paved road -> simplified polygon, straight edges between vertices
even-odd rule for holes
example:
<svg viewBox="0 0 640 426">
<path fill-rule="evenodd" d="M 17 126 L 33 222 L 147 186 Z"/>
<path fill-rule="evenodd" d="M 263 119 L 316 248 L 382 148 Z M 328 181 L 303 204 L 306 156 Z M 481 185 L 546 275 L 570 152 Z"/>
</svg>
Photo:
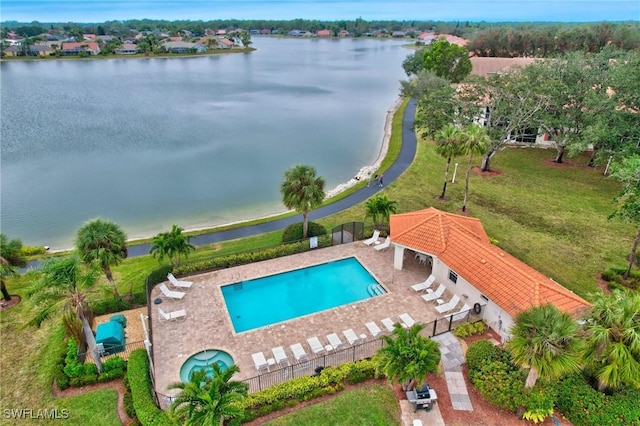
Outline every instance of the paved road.
<svg viewBox="0 0 640 426">
<path fill-rule="evenodd" d="M 190 242 L 195 246 L 203 245 L 246 237 L 283 229 L 287 226 L 300 221 L 300 214 L 289 217 L 270 221 L 259 224 L 246 226 L 229 230 L 209 233 L 191 237 Z M 403 117 L 402 133 L 403 141 L 401 151 L 397 160 L 384 174 L 384 184 L 387 185 L 399 177 L 411 165 L 416 153 L 417 141 L 413 128 L 413 124 L 416 108 L 416 102 L 412 99 L 409 103 Z M 367 199 L 383 188 L 372 185 L 361 189 L 338 201 L 322 207 L 309 213 L 309 220 L 317 220 L 349 208 Z M 150 243 L 128 246 L 128 257 L 135 257 L 149 254 Z M 36 261 L 29 264 L 28 268 L 36 268 L 40 265 Z"/>
</svg>

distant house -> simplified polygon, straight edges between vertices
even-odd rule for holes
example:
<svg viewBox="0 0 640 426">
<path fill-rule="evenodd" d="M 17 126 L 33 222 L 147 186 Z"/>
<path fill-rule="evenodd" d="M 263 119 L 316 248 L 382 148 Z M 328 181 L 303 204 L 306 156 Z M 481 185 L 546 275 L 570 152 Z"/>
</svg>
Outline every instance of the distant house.
<svg viewBox="0 0 640 426">
<path fill-rule="evenodd" d="M 47 45 L 42 44 L 40 45 L 33 45 L 29 46 L 28 56 L 36 56 L 45 57 L 50 55 L 54 51 L 51 47 Z M 23 47 L 19 45 L 13 45 L 2 51 L 7 56 L 21 56 L 23 53 Z"/>
<path fill-rule="evenodd" d="M 174 42 L 178 42 L 182 41 L 182 37 L 180 36 L 172 36 L 174 37 L 170 37 L 169 36 L 168 41 Z"/>
<path fill-rule="evenodd" d="M 256 29 L 252 29 L 249 31 L 250 35 L 258 35 L 260 34 L 260 30 Z"/>
<path fill-rule="evenodd" d="M 114 40 L 116 37 L 111 35 L 98 35 L 97 37 L 96 35 L 96 40 L 98 40 L 106 43 L 107 42 Z"/>
<path fill-rule="evenodd" d="M 406 36 L 405 32 L 401 31 L 395 31 L 392 33 L 392 37 L 395 38 L 404 38 Z"/>
<path fill-rule="evenodd" d="M 95 41 L 96 39 L 96 35 L 94 34 L 83 34 L 83 39 L 86 41 Z"/>
<path fill-rule="evenodd" d="M 341 30 L 340 32 L 339 30 L 338 36 L 341 37 L 345 37 L 350 36 L 350 33 L 346 30 Z"/>
<path fill-rule="evenodd" d="M 139 48 L 134 44 L 126 43 L 121 46 L 121 47 L 114 49 L 115 54 L 126 55 L 133 55 L 139 53 Z"/>
<path fill-rule="evenodd" d="M 302 36 L 304 32 L 300 30 L 295 30 L 295 29 L 290 31 L 286 34 L 289 36 Z"/>
<path fill-rule="evenodd" d="M 162 44 L 161 46 L 166 52 L 173 53 L 183 54 L 184 53 L 202 53 L 207 51 L 207 47 L 201 44 L 188 42 L 178 41 L 169 41 Z"/>
<path fill-rule="evenodd" d="M 66 43 L 62 43 L 62 47 L 59 53 L 63 56 L 68 56 L 77 55 L 83 53 L 87 53 L 91 55 L 98 55 L 101 50 L 96 42 L 68 42 Z"/>
<path fill-rule="evenodd" d="M 325 29 L 317 31 L 317 36 L 320 37 L 331 37 L 332 33 L 331 30 L 327 29 Z"/>
<path fill-rule="evenodd" d="M 467 40 L 460 37 L 448 34 L 441 34 L 436 37 L 439 39 L 444 39 L 450 43 L 451 44 L 455 44 L 459 46 L 464 46 L 467 44 Z"/>
<path fill-rule="evenodd" d="M 272 33 L 270 29 L 262 29 L 261 31 L 260 29 L 260 34 L 263 35 L 270 35 Z"/>
<path fill-rule="evenodd" d="M 227 33 L 228 32 L 224 29 L 219 29 L 218 31 L 217 29 L 216 35 L 226 35 Z"/>
<path fill-rule="evenodd" d="M 234 43 L 231 41 L 225 38 L 221 38 L 217 40 L 218 44 L 218 48 L 225 49 L 230 49 L 234 47 Z"/>
<path fill-rule="evenodd" d="M 417 36 L 418 42 L 419 42 L 426 45 L 430 45 L 436 37 L 435 32 L 431 31 L 426 31 L 421 33 Z"/>
</svg>

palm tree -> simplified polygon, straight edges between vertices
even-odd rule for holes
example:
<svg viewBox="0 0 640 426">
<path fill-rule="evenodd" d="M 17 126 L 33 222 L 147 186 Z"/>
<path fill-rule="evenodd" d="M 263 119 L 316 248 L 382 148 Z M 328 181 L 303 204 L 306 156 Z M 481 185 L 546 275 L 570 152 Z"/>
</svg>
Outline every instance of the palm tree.
<svg viewBox="0 0 640 426">
<path fill-rule="evenodd" d="M 105 274 L 108 280 L 113 285 L 114 297 L 120 298 L 111 270 L 111 266 L 118 265 L 121 261 L 127 257 L 126 235 L 118 224 L 98 218 L 85 223 L 77 232 L 76 243 L 76 248 L 80 255 L 83 262 L 87 264 L 97 263 Z"/>
<path fill-rule="evenodd" d="M 185 425 L 223 425 L 225 420 L 242 417 L 243 411 L 236 403 L 246 397 L 248 390 L 248 386 L 245 382 L 231 381 L 232 376 L 240 371 L 238 366 L 234 365 L 229 366 L 224 372 L 217 363 L 211 365 L 213 376 L 209 377 L 206 370 L 198 370 L 193 373 L 188 383 L 177 383 L 169 386 L 173 389 L 182 389 L 170 409 L 170 415 L 175 419 Z"/>
<path fill-rule="evenodd" d="M 525 385 L 526 388 L 533 388 L 539 376 L 547 380 L 556 379 L 566 374 L 578 371 L 580 367 L 580 361 L 579 352 L 581 348 L 581 341 L 578 336 L 578 324 L 569 314 L 561 312 L 554 305 L 547 304 L 539 306 L 534 306 L 516 316 L 511 332 L 513 336 L 506 345 L 511 354 L 515 363 L 529 370 Z"/>
<path fill-rule="evenodd" d="M 376 196 L 367 200 L 365 204 L 365 217 L 371 217 L 374 223 L 374 226 L 377 230 L 382 223 L 388 223 L 391 214 L 397 212 L 397 202 L 389 200 L 386 195 L 379 195 L 381 196 Z M 381 223 L 378 219 L 382 219 Z"/>
<path fill-rule="evenodd" d="M 15 274 L 15 267 L 22 267 L 26 265 L 26 261 L 25 257 L 22 253 L 22 242 L 18 239 L 9 240 L 5 234 L 0 234 L 0 292 L 2 293 L 4 301 L 10 301 L 11 297 L 6 287 L 4 278 L 6 278 Z"/>
<path fill-rule="evenodd" d="M 188 258 L 189 253 L 194 251 L 195 247 L 189 243 L 189 238 L 182 233 L 183 229 L 174 224 L 171 231 L 157 234 L 153 239 L 149 252 L 161 262 L 165 256 L 169 258 L 170 262 L 174 267 L 179 266 L 181 256 Z"/>
<path fill-rule="evenodd" d="M 584 355 L 585 364 L 595 373 L 598 383 L 599 390 L 603 391 L 607 388 L 617 388 L 625 385 L 640 387 L 640 294 L 636 292 L 615 290 L 613 294 L 608 296 L 601 293 L 595 295 L 592 306 L 584 327 L 587 334 Z"/>
<path fill-rule="evenodd" d="M 436 133 L 435 137 L 436 145 L 436 153 L 442 157 L 447 159 L 445 170 L 444 182 L 442 194 L 440 195 L 440 199 L 444 199 L 447 185 L 449 168 L 452 157 L 459 155 L 461 152 L 461 141 L 462 133 L 455 125 L 450 124 L 445 127 Z"/>
<path fill-rule="evenodd" d="M 466 212 L 466 205 L 468 196 L 469 178 L 474 154 L 483 155 L 488 151 L 490 139 L 484 127 L 481 127 L 475 124 L 472 124 L 467 127 L 463 137 L 461 151 L 464 155 L 469 155 L 465 178 L 465 184 L 464 199 L 462 208 L 462 212 Z"/>
<path fill-rule="evenodd" d="M 397 323 L 391 336 L 381 336 L 385 344 L 378 352 L 379 362 L 378 369 L 388 377 L 390 381 L 396 380 L 402 384 L 403 390 L 408 390 L 414 387 L 417 382 L 423 379 L 426 374 L 436 371 L 440 360 L 440 351 L 437 343 L 427 337 L 419 335 L 424 328 L 424 324 L 415 324 L 407 330 Z"/>
<path fill-rule="evenodd" d="M 307 217 L 310 210 L 321 205 L 325 197 L 324 187 L 325 183 L 324 179 L 316 175 L 316 168 L 306 165 L 296 165 L 285 172 L 285 181 L 281 184 L 280 191 L 283 196 L 283 202 L 286 207 L 290 209 L 294 209 L 303 214 L 303 238 L 307 238 L 308 228 L 308 221 Z"/>
<path fill-rule="evenodd" d="M 90 319 L 91 312 L 88 296 L 98 279 L 99 275 L 99 269 L 93 265 L 84 271 L 80 259 L 76 256 L 67 256 L 69 257 L 54 258 L 46 262 L 42 267 L 42 275 L 28 290 L 27 295 L 35 313 L 29 324 L 39 326 L 45 320 L 58 311 L 73 312 L 79 320 Z"/>
</svg>

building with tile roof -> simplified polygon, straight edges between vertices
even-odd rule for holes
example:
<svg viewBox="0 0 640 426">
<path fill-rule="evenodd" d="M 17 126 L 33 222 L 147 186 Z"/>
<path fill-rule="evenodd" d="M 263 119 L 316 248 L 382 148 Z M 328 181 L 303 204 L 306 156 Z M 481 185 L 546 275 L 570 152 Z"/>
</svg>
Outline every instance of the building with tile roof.
<svg viewBox="0 0 640 426">
<path fill-rule="evenodd" d="M 465 304 L 483 310 L 483 317 L 489 326 L 506 338 L 517 314 L 531 307 L 551 303 L 563 311 L 576 316 L 589 307 L 589 303 L 553 280 L 491 243 L 481 223 L 478 219 L 445 212 L 432 208 L 408 213 L 392 215 L 390 219 L 391 240 L 395 248 L 394 267 L 402 270 L 405 249 L 427 256 L 437 282 L 444 284 L 449 293 L 458 295 Z"/>
</svg>

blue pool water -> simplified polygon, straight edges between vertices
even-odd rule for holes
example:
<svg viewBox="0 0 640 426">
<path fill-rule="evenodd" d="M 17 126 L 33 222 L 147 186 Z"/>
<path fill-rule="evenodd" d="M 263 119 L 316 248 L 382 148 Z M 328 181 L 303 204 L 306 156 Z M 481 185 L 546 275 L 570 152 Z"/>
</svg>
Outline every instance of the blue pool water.
<svg viewBox="0 0 640 426">
<path fill-rule="evenodd" d="M 189 358 L 185 362 L 182 366 L 180 372 L 180 378 L 183 383 L 189 382 L 192 374 L 195 371 L 204 369 L 208 370 L 208 375 L 211 376 L 212 374 L 211 364 L 215 363 L 219 364 L 222 370 L 225 371 L 229 366 L 234 364 L 233 358 L 226 352 L 219 350 L 213 349 L 211 350 L 206 350 L 195 354 Z"/>
<path fill-rule="evenodd" d="M 242 332 L 299 317 L 379 295 L 385 291 L 374 278 L 354 257 L 315 266 L 229 285 L 222 287 L 222 291 L 235 331 Z"/>
</svg>

